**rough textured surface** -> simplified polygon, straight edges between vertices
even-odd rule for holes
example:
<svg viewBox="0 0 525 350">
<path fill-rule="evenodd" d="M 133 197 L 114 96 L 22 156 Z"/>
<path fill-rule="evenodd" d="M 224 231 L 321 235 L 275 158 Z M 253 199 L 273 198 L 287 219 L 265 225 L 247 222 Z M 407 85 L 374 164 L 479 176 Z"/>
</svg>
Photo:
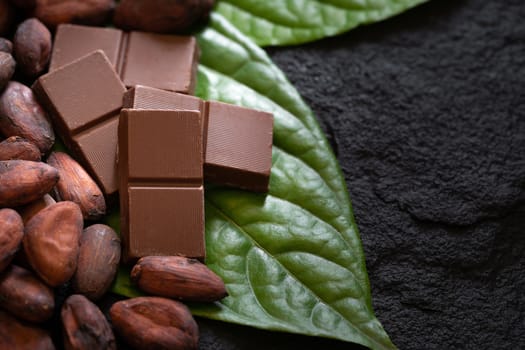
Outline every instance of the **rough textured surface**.
<svg viewBox="0 0 525 350">
<path fill-rule="evenodd" d="M 470 0 L 466 1 L 433 1 L 390 21 L 302 47 L 270 50 L 275 61 L 285 72 L 320 118 L 340 160 L 345 174 L 366 254 L 376 313 L 395 344 L 402 349 L 516 349 L 525 347 L 525 234 L 525 32 L 525 8 L 522 1 Z"/>
</svg>

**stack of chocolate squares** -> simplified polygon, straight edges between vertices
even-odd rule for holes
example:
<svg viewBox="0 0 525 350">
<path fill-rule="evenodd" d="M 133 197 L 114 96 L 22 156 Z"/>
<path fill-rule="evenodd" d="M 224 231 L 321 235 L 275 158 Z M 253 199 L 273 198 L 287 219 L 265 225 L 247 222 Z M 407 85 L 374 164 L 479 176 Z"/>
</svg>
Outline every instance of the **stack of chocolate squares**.
<svg viewBox="0 0 525 350">
<path fill-rule="evenodd" d="M 219 184 L 260 192 L 268 191 L 271 161 L 273 118 L 271 114 L 228 104 L 203 100 L 191 95 L 194 91 L 199 52 L 195 37 L 166 35 L 73 25 L 60 25 L 57 30 L 49 73 L 39 78 L 32 89 L 51 117 L 64 143 L 91 174 L 109 198 L 120 192 L 121 228 L 125 258 L 128 262 L 147 255 L 181 255 L 205 260 L 204 226 L 204 180 Z"/>
</svg>

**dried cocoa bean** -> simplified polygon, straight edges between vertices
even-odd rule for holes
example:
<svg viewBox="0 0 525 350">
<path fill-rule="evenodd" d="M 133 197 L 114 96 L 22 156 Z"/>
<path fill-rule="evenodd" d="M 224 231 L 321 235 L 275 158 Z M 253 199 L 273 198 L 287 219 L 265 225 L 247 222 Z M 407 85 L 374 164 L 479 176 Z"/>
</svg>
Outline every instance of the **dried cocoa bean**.
<svg viewBox="0 0 525 350">
<path fill-rule="evenodd" d="M 20 321 L 3 311 L 0 311 L 0 349 L 33 350 L 54 350 L 55 348 L 49 335 L 45 330 L 28 323 Z"/>
<path fill-rule="evenodd" d="M 139 297 L 131 299 L 120 301 L 112 305 L 110 312 L 112 323 L 117 332 L 132 346 L 138 349 L 197 349 L 198 341 L 198 327 L 189 310 L 184 304 L 173 300 L 157 297 Z"/>
<path fill-rule="evenodd" d="M 107 22 L 115 5 L 115 0 L 36 0 L 36 5 L 33 14 L 51 29 L 62 23 L 74 23 L 92 25 L 101 25 Z"/>
<path fill-rule="evenodd" d="M 10 53 L 11 55 L 13 47 L 12 42 L 7 39 L 3 38 L 0 38 L 0 51 L 3 52 Z"/>
<path fill-rule="evenodd" d="M 45 70 L 49 62 L 52 44 L 51 39 L 51 34 L 44 24 L 35 18 L 31 18 L 22 22 L 18 27 L 14 36 L 13 44 L 14 56 L 22 73 L 29 77 L 36 77 Z"/>
<path fill-rule="evenodd" d="M 39 148 L 32 143 L 19 136 L 12 136 L 5 140 L 0 143 L 0 161 L 5 160 L 21 160 L 40 161 L 41 157 Z"/>
<path fill-rule="evenodd" d="M 23 222 L 26 223 L 35 215 L 43 209 L 57 202 L 48 194 L 45 194 L 43 197 L 24 206 L 17 208 L 17 210 L 21 217 Z"/>
<path fill-rule="evenodd" d="M 121 0 L 115 11 L 114 22 L 117 27 L 129 30 L 133 29 L 161 33 L 170 33 L 185 32 L 195 24 L 208 18 L 211 10 L 214 4 L 214 0 Z"/>
<path fill-rule="evenodd" d="M 140 259 L 133 268 L 131 274 L 131 280 L 142 290 L 148 294 L 191 301 L 210 302 L 219 300 L 228 295 L 223 281 L 212 271 L 205 265 L 196 260 L 180 256 L 148 256 Z"/>
<path fill-rule="evenodd" d="M 0 306 L 21 319 L 32 322 L 44 322 L 52 316 L 54 308 L 54 292 L 29 271 L 15 265 L 11 265 L 0 277 Z"/>
<path fill-rule="evenodd" d="M 97 306 L 81 295 L 71 295 L 64 303 L 61 310 L 61 314 L 64 339 L 64 346 L 66 350 L 89 350 L 93 349 L 106 350 L 116 349 L 116 344 L 113 332 L 107 320 Z"/>
<path fill-rule="evenodd" d="M 36 200 L 40 198 L 50 191 L 57 182 L 59 178 L 58 170 L 44 163 L 21 160 L 10 160 L 8 161 L 0 161 L 0 207 L 13 207 L 26 204 Z"/>
<path fill-rule="evenodd" d="M 120 240 L 114 230 L 108 226 L 100 224 L 95 224 L 85 229 L 80 240 L 80 246 L 77 269 L 72 281 L 73 287 L 76 292 L 84 295 L 92 300 L 96 300 L 103 296 L 110 286 L 115 277 L 120 259 L 121 249 Z"/>
<path fill-rule="evenodd" d="M 16 211 L 7 208 L 5 209 L 0 209 L 0 273 L 10 264 L 19 248 L 23 238 L 24 230 L 22 219 Z"/>
<path fill-rule="evenodd" d="M 55 139 L 54 132 L 45 112 L 37 101 L 31 89 L 21 83 L 10 81 L 0 97 L 0 127 L 0 133 L 7 137 L 12 136 L 20 136 L 35 144 L 40 150 L 42 154 L 47 153 L 53 144 Z"/>
<path fill-rule="evenodd" d="M 27 222 L 23 242 L 24 250 L 30 265 L 39 276 L 49 285 L 55 287 L 64 283 L 72 277 L 76 269 L 79 249 L 79 241 L 83 225 L 82 215 L 80 209 L 77 204 L 69 201 L 64 201 L 52 205 L 42 210 Z"/>
<path fill-rule="evenodd" d="M 96 183 L 80 165 L 75 160 L 65 153 L 61 152 L 52 152 L 47 160 L 48 164 L 58 169 L 60 178 L 56 186 L 56 192 L 58 196 L 57 200 L 61 201 L 66 200 L 75 202 L 80 206 L 84 219 L 89 220 L 98 220 L 106 213 L 106 203 L 102 192 Z"/>
<path fill-rule="evenodd" d="M 15 71 L 16 63 L 14 59 L 11 54 L 6 52 L 0 51 L 0 91 L 2 91 L 8 83 Z"/>
</svg>

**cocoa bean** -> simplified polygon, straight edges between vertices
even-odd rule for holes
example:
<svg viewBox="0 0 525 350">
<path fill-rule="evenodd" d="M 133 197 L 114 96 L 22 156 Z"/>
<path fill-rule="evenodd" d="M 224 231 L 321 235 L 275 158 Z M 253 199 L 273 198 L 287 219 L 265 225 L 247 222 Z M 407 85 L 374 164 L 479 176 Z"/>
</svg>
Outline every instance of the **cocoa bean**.
<svg viewBox="0 0 525 350">
<path fill-rule="evenodd" d="M 61 201 L 66 200 L 75 202 L 80 206 L 84 219 L 89 220 L 98 220 L 106 213 L 106 205 L 103 193 L 95 182 L 82 167 L 75 160 L 65 153 L 61 152 L 52 152 L 47 160 L 48 164 L 58 169 L 60 178 L 56 186 L 56 192 L 58 196 L 57 200 Z"/>
<path fill-rule="evenodd" d="M 52 44 L 51 39 L 51 34 L 44 24 L 35 18 L 31 18 L 22 22 L 18 27 L 14 36 L 13 44 L 14 56 L 22 73 L 29 77 L 33 78 L 37 76 L 45 70 L 49 62 Z"/>
<path fill-rule="evenodd" d="M 196 260 L 180 256 L 148 256 L 140 259 L 133 268 L 131 274 L 131 281 L 146 293 L 164 297 L 175 298 L 190 301 L 211 302 L 219 300 L 227 296 L 226 288 L 223 281 L 212 271 L 207 266 Z"/>
<path fill-rule="evenodd" d="M 103 296 L 110 286 L 116 275 L 120 259 L 121 249 L 120 240 L 114 230 L 108 226 L 100 224 L 95 224 L 85 229 L 80 240 L 80 246 L 77 269 L 72 281 L 73 287 L 76 292 L 84 295 L 92 300 L 96 300 Z"/>
<path fill-rule="evenodd" d="M 0 51 L 0 93 L 4 89 L 13 75 L 16 67 L 16 63 L 14 59 L 11 54 L 6 52 Z"/>
<path fill-rule="evenodd" d="M 94 349 L 107 350 L 116 349 L 116 344 L 113 332 L 107 320 L 97 306 L 81 295 L 71 295 L 64 303 L 61 310 L 62 327 L 63 329 L 64 346 L 66 350 L 89 350 Z"/>
<path fill-rule="evenodd" d="M 3 311 L 0 311 L 0 349 L 34 350 L 54 350 L 55 348 L 49 335 L 45 330 L 28 323 L 20 321 Z"/>
<path fill-rule="evenodd" d="M 83 225 L 82 215 L 80 209 L 77 204 L 69 201 L 64 201 L 52 205 L 42 210 L 27 222 L 23 242 L 24 249 L 29 263 L 36 273 L 49 285 L 55 287 L 64 283 L 72 277 L 76 269 L 79 249 L 79 241 Z"/>
<path fill-rule="evenodd" d="M 26 204 L 36 200 L 40 198 L 50 191 L 57 182 L 59 178 L 58 171 L 45 163 L 21 160 L 10 160 L 8 161 L 0 161 L 0 207 L 13 207 Z"/>
<path fill-rule="evenodd" d="M 0 143 L 0 160 L 21 160 L 40 161 L 41 157 L 39 148 L 32 143 L 19 136 L 12 136 L 7 139 L 1 142 Z"/>
<path fill-rule="evenodd" d="M 13 47 L 12 42 L 7 39 L 3 38 L 0 38 L 0 50 L 1 52 L 12 53 L 12 51 Z"/>
<path fill-rule="evenodd" d="M 126 342 L 138 349 L 197 349 L 198 341 L 198 327 L 189 310 L 184 304 L 173 300 L 157 297 L 139 297 L 131 299 L 120 301 L 113 304 L 110 310 L 110 314 L 113 326 Z"/>
<path fill-rule="evenodd" d="M 32 322 L 44 322 L 52 316 L 54 308 L 54 292 L 29 271 L 15 265 L 11 265 L 0 277 L 0 306 L 21 319 Z"/>
<path fill-rule="evenodd" d="M 128 30 L 132 29 L 162 33 L 178 33 L 185 32 L 197 23 L 207 19 L 214 4 L 214 0 L 121 0 L 116 8 L 114 18 L 114 22 L 117 27 Z"/>
<path fill-rule="evenodd" d="M 7 137 L 12 136 L 20 136 L 35 144 L 40 150 L 42 154 L 47 153 L 53 144 L 55 139 L 54 132 L 45 112 L 37 101 L 31 89 L 21 83 L 10 81 L 0 97 L 0 127 L 0 133 Z"/>
<path fill-rule="evenodd" d="M 36 5 L 33 14 L 45 24 L 49 27 L 53 28 L 62 23 L 74 23 L 92 25 L 101 25 L 106 23 L 110 17 L 115 5 L 115 0 L 36 0 Z"/>
<path fill-rule="evenodd" d="M 0 209 L 0 272 L 2 272 L 12 261 L 21 244 L 24 232 L 23 222 L 19 214 L 14 210 L 5 208 L 7 209 Z"/>
<path fill-rule="evenodd" d="M 23 222 L 26 223 L 35 215 L 43 209 L 57 202 L 48 194 L 45 194 L 43 197 L 24 206 L 17 208 L 17 210 L 21 217 Z"/>
</svg>

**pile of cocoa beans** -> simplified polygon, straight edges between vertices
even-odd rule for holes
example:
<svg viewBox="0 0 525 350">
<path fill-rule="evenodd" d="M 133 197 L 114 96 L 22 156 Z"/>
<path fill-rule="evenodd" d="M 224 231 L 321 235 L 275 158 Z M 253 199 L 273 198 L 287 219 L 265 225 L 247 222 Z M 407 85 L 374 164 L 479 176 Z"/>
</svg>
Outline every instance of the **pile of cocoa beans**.
<svg viewBox="0 0 525 350">
<path fill-rule="evenodd" d="M 102 0 L 76 1 L 0 0 L 0 349 L 117 349 L 114 330 L 126 344 L 138 349 L 196 349 L 198 345 L 198 327 L 189 310 L 181 301 L 214 302 L 228 295 L 223 281 L 201 262 L 179 256 L 154 256 L 141 258 L 132 269 L 130 279 L 146 296 L 116 301 L 105 315 L 96 304 L 108 293 L 116 276 L 121 257 L 121 244 L 118 234 L 110 227 L 101 223 L 108 209 L 106 200 L 98 185 L 81 165 L 67 153 L 57 150 L 53 125 L 30 89 L 32 82 L 46 72 L 52 49 L 52 32 L 58 23 L 71 22 L 98 25 L 106 23 L 112 15 L 114 1 Z M 159 9 L 171 2 L 166 0 L 144 1 L 121 1 L 117 14 L 123 26 L 147 30 L 148 23 L 136 23 L 130 3 L 143 8 L 158 6 L 154 12 L 167 14 Z M 188 7 L 196 18 L 205 18 L 214 1 L 187 1 L 199 10 Z M 169 31 L 173 29 L 158 28 L 150 30 Z"/>
</svg>

